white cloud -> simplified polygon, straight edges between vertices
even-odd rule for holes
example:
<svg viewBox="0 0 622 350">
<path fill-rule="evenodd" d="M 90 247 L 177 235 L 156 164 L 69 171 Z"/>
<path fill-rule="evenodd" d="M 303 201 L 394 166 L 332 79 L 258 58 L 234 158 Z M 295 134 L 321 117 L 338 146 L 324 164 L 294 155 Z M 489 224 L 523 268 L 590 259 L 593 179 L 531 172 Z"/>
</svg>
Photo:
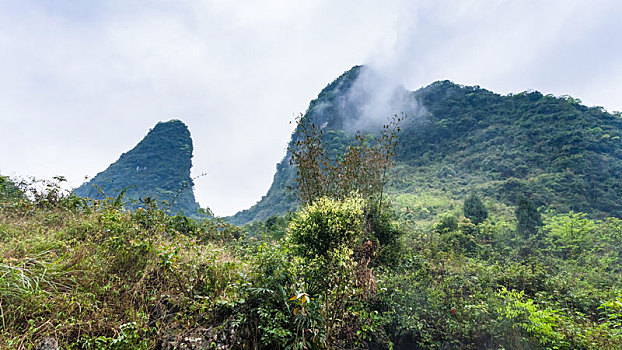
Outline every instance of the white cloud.
<svg viewBox="0 0 622 350">
<path fill-rule="evenodd" d="M 179 118 L 188 124 L 195 143 L 194 174 L 209 173 L 197 181 L 196 194 L 201 204 L 211 206 L 217 214 L 225 215 L 250 206 L 265 193 L 271 182 L 275 165 L 283 155 L 292 127 L 289 123 L 295 114 L 305 111 L 309 103 L 327 83 L 355 64 L 370 63 L 412 90 L 441 78 L 482 86 L 503 93 L 535 89 L 548 93 L 576 95 L 591 105 L 601 105 L 612 111 L 622 109 L 618 94 L 622 86 L 619 39 L 621 6 L 613 1 L 389 1 L 381 5 L 375 1 L 163 1 L 27 1 L 3 1 L 0 10 L 0 169 L 3 173 L 44 176 L 64 174 L 77 186 L 85 175 L 93 176 L 136 144 L 158 121 Z"/>
</svg>

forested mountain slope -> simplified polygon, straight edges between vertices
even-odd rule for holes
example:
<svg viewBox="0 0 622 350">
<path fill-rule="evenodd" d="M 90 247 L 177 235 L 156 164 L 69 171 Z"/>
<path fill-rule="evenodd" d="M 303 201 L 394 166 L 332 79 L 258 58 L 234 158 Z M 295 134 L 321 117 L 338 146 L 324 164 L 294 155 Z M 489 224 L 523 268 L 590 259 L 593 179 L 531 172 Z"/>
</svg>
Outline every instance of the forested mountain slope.
<svg viewBox="0 0 622 350">
<path fill-rule="evenodd" d="M 79 196 L 95 199 L 100 199 L 104 197 L 117 197 L 123 190 L 127 190 L 123 197 L 124 203 L 127 208 L 136 208 L 147 205 L 146 200 L 155 200 L 163 208 L 174 214 L 179 213 L 194 217 L 198 215 L 199 206 L 195 199 L 193 191 L 193 183 L 190 177 L 191 162 L 193 147 L 189 131 L 185 124 L 177 119 L 166 122 L 160 122 L 131 150 L 121 155 L 119 159 L 102 172 L 76 189 L 74 193 Z"/>
<path fill-rule="evenodd" d="M 431 192 L 452 198 L 463 198 L 466 193 L 475 190 L 508 204 L 514 204 L 517 194 L 528 194 L 537 204 L 565 211 L 571 210 L 585 212 L 595 217 L 613 216 L 622 217 L 622 116 L 618 113 L 609 113 L 599 107 L 586 107 L 577 99 L 567 96 L 557 97 L 536 92 L 526 92 L 503 96 L 479 87 L 463 86 L 447 81 L 440 81 L 413 92 L 397 87 L 386 88 L 385 83 L 369 78 L 366 67 L 356 66 L 328 85 L 310 105 L 304 116 L 323 128 L 327 148 L 336 153 L 350 139 L 353 130 L 363 128 L 370 132 L 382 124 L 366 115 L 371 110 L 385 113 L 384 118 L 404 112 L 409 115 L 400 134 L 391 189 L 392 194 Z M 289 154 L 278 164 L 273 183 L 267 194 L 254 206 L 233 216 L 230 220 L 238 224 L 266 218 L 295 208 L 296 204 L 290 189 L 294 184 L 295 170 L 289 166 Z M 386 96 L 384 100 L 374 100 L 376 89 L 378 94 Z M 378 103 L 385 101 L 386 107 L 378 108 Z"/>
</svg>

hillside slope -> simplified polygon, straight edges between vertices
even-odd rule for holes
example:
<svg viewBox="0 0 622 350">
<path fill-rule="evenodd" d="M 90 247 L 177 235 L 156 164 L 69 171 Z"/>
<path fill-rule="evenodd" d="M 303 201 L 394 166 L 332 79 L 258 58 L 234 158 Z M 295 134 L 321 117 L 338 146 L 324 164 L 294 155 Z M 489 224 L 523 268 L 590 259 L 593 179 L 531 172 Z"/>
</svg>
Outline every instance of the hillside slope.
<svg viewBox="0 0 622 350">
<path fill-rule="evenodd" d="M 399 192 L 420 190 L 428 186 L 447 190 L 454 195 L 463 195 L 465 190 L 480 190 L 488 196 L 510 204 L 514 204 L 517 194 L 529 194 L 538 204 L 566 211 L 570 210 L 586 212 L 596 217 L 611 216 L 622 217 L 622 182 L 622 117 L 618 114 L 611 114 L 598 107 L 588 108 L 572 97 L 558 97 L 531 92 L 502 96 L 478 87 L 465 87 L 443 80 L 416 92 L 415 96 L 427 110 L 426 117 L 416 120 L 413 127 L 406 128 L 401 136 L 398 154 L 398 175 L 392 187 Z"/>
<path fill-rule="evenodd" d="M 127 189 L 124 198 L 124 203 L 127 208 L 133 209 L 143 206 L 147 197 L 157 200 L 159 205 L 166 200 L 165 206 L 172 214 L 181 213 L 191 216 L 198 216 L 199 205 L 195 200 L 193 189 L 193 183 L 190 177 L 191 162 L 193 147 L 189 131 L 185 124 L 177 119 L 166 122 L 160 122 L 131 150 L 121 155 L 119 159 L 89 181 L 83 184 L 74 191 L 76 195 L 100 200 L 104 195 L 108 197 L 117 197 L 122 190 Z"/>
<path fill-rule="evenodd" d="M 566 211 L 570 210 L 586 212 L 595 217 L 613 216 L 622 217 L 622 115 L 609 113 L 598 107 L 586 107 L 578 100 L 567 96 L 557 97 L 536 92 L 526 92 L 503 96 L 478 87 L 463 86 L 447 81 L 440 81 L 413 92 L 378 81 L 367 67 L 356 66 L 328 85 L 310 105 L 304 117 L 324 128 L 327 148 L 337 152 L 350 137 L 352 131 L 361 127 L 369 131 L 381 124 L 379 116 L 368 116 L 370 110 L 383 113 L 382 118 L 404 112 L 410 115 L 400 134 L 391 192 L 395 195 L 407 193 L 434 193 L 456 199 L 463 198 L 467 192 L 475 190 L 512 206 L 518 194 L 528 194 L 540 205 Z M 267 194 L 254 206 L 231 217 L 229 221 L 239 224 L 267 218 L 295 208 L 296 203 L 290 189 L 294 185 L 295 171 L 289 165 L 289 154 L 278 164 L 273 183 Z M 385 99 L 376 99 L 377 94 Z"/>
</svg>

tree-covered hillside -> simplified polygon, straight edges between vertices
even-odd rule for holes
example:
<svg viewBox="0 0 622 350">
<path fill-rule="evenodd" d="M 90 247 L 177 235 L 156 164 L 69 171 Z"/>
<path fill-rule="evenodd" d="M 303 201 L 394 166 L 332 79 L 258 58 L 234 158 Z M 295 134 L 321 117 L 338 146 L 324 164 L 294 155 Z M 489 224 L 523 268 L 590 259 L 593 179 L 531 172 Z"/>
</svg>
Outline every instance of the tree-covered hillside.
<svg viewBox="0 0 622 350">
<path fill-rule="evenodd" d="M 440 81 L 413 92 L 397 88 L 390 90 L 395 97 L 387 99 L 396 114 L 405 112 L 409 115 L 399 136 L 394 176 L 390 188 L 394 196 L 425 193 L 455 199 L 463 198 L 467 193 L 475 190 L 512 206 L 520 193 L 532 197 L 536 203 L 564 211 L 572 210 L 585 212 L 595 217 L 622 216 L 622 181 L 622 116 L 618 113 L 609 113 L 598 107 L 589 108 L 580 104 L 579 100 L 567 96 L 557 97 L 536 92 L 526 92 L 503 96 L 478 87 L 463 86 L 447 81 Z M 310 105 L 304 117 L 323 128 L 326 145 L 336 154 L 352 137 L 350 124 L 361 125 L 359 117 L 373 93 L 374 84 L 367 84 L 362 94 L 359 81 L 369 68 L 356 66 L 328 85 Z M 254 206 L 231 217 L 231 222 L 240 224 L 282 213 L 297 207 L 291 192 L 295 171 L 289 166 L 289 152 L 278 165 L 273 183 L 267 194 Z M 291 143 L 295 142 L 295 131 Z"/>
<path fill-rule="evenodd" d="M 155 203 L 173 213 L 181 213 L 191 216 L 198 216 L 200 208 L 194 197 L 193 188 L 193 182 L 190 176 L 191 162 L 193 147 L 189 131 L 185 124 L 177 119 L 166 122 L 160 122 L 131 150 L 121 155 L 119 159 L 104 171 L 98 174 L 94 178 L 80 186 L 74 191 L 76 195 L 93 199 L 101 199 L 105 197 L 117 197 L 125 190 L 122 199 L 126 207 L 133 209 Z"/>
<path fill-rule="evenodd" d="M 531 195 L 537 203 L 565 211 L 571 210 L 585 212 L 597 217 L 622 216 L 622 181 L 622 115 L 608 113 L 597 107 L 589 108 L 581 105 L 579 101 L 570 97 L 556 97 L 535 92 L 528 92 L 505 96 L 499 95 L 478 87 L 465 87 L 445 81 L 435 83 L 413 94 L 427 110 L 426 114 L 413 120 L 412 126 L 404 129 L 397 154 L 402 166 L 393 185 L 397 192 L 419 191 L 424 185 L 447 190 L 451 195 L 462 196 L 468 189 L 477 189 L 489 196 L 513 205 L 519 194 Z"/>
</svg>

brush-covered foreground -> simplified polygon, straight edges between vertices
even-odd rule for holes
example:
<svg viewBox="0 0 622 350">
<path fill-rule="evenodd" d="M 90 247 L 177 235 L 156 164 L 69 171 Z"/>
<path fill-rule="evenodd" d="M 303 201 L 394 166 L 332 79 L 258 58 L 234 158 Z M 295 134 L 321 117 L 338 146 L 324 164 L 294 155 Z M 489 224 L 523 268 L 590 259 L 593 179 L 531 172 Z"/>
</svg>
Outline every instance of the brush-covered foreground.
<svg viewBox="0 0 622 350">
<path fill-rule="evenodd" d="M 125 212 L 114 198 L 93 203 L 53 190 L 27 197 L 3 184 L 0 200 L 0 349 L 33 349 L 44 336 L 56 337 L 62 349 L 170 349 L 174 348 L 267 349 L 547 349 L 622 349 L 622 220 L 611 218 L 596 222 L 579 213 L 559 214 L 547 212 L 534 235 L 518 231 L 513 208 L 485 201 L 490 213 L 481 223 L 463 217 L 462 203 L 428 195 L 394 197 L 394 205 L 407 209 L 392 214 L 371 212 L 360 197 L 337 200 L 323 198 L 287 217 L 275 217 L 239 229 L 216 219 L 198 222 L 182 216 L 168 216 L 154 207 Z"/>
</svg>

